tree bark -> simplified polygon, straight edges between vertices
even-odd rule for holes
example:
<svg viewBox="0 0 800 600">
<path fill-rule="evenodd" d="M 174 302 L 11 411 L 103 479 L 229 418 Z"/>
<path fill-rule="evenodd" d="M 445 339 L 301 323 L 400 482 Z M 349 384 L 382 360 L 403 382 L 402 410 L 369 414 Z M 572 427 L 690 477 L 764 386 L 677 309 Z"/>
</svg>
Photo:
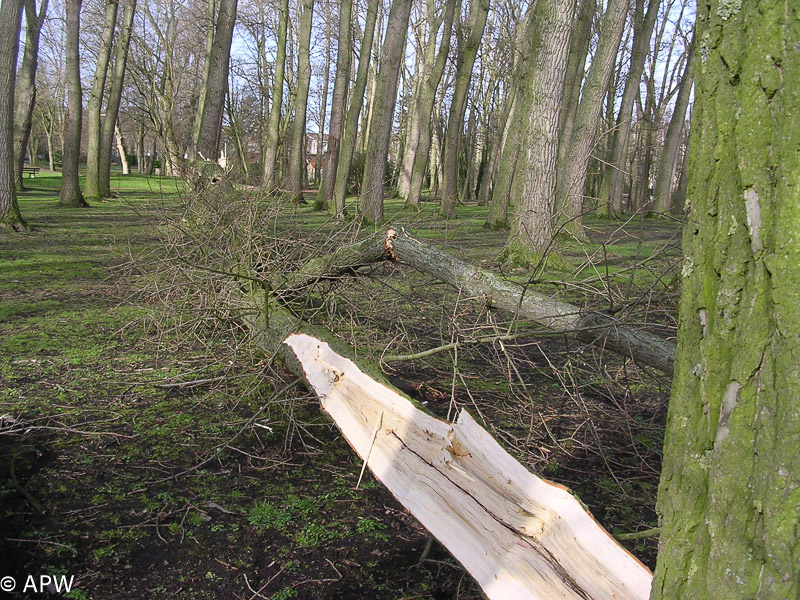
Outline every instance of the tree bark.
<svg viewBox="0 0 800 600">
<path fill-rule="evenodd" d="M 225 98 L 228 85 L 228 73 L 231 47 L 237 10 L 237 0 L 220 0 L 219 10 L 214 23 L 214 38 L 211 52 L 205 58 L 209 64 L 208 77 L 202 109 L 197 116 L 200 122 L 195 146 L 198 153 L 207 160 L 216 161 L 218 157 Z"/>
<path fill-rule="evenodd" d="M 370 223 L 380 223 L 384 220 L 383 200 L 387 159 L 394 118 L 399 73 L 405 54 L 405 41 L 412 4 L 412 0 L 393 0 L 389 14 L 386 32 L 381 50 L 381 60 L 375 88 L 376 92 L 373 104 L 369 130 L 369 137 L 366 153 L 361 195 L 362 209 L 364 217 Z"/>
<path fill-rule="evenodd" d="M 137 0 L 127 0 L 123 10 L 123 16 L 118 39 L 105 113 L 102 123 L 98 165 L 99 169 L 98 192 L 101 198 L 111 196 L 110 177 L 111 150 L 114 143 L 115 131 L 119 126 L 118 119 L 127 65 L 128 52 L 132 33 Z"/>
<path fill-rule="evenodd" d="M 294 103 L 294 117 L 292 121 L 289 139 L 287 175 L 283 186 L 290 200 L 295 203 L 303 203 L 303 185 L 305 168 L 304 153 L 306 142 L 306 127 L 307 107 L 311 73 L 310 60 L 310 46 L 313 17 L 314 0 L 302 0 L 302 13 L 300 17 L 300 28 L 298 42 L 298 70 Z"/>
<path fill-rule="evenodd" d="M 573 128 L 568 138 L 563 138 L 561 143 L 567 144 L 563 162 L 558 166 L 558 178 L 556 194 L 556 209 L 557 219 L 576 239 L 585 240 L 582 224 L 583 201 L 589 160 L 594 142 L 602 110 L 603 100 L 606 94 L 622 35 L 629 6 L 629 0 L 609 0 L 603 19 L 597 49 L 591 63 L 578 107 Z"/>
<path fill-rule="evenodd" d="M 331 53 L 330 55 L 331 44 L 330 35 L 330 6 L 326 4 L 325 25 L 326 33 L 324 75 L 319 120 L 319 129 L 317 139 L 316 166 L 314 170 L 314 177 L 315 183 L 319 183 L 325 153 L 324 151 L 325 126 L 327 111 L 327 102 L 329 86 Z M 315 199 L 314 208 L 317 210 L 326 209 L 327 206 L 318 206 Z"/>
<path fill-rule="evenodd" d="M 282 0 L 280 4 L 276 59 L 270 113 L 265 135 L 262 144 L 262 174 L 261 187 L 271 192 L 276 183 L 278 139 L 280 127 L 285 72 L 288 17 L 288 0 Z"/>
<path fill-rule="evenodd" d="M 339 6 L 340 13 L 338 31 L 337 59 L 331 108 L 330 123 L 328 137 L 327 153 L 324 160 L 320 185 L 315 203 L 315 207 L 322 210 L 329 210 L 333 196 L 339 161 L 340 148 L 344 125 L 344 120 L 352 57 L 351 21 L 352 17 L 352 0 L 343 0 Z"/>
<path fill-rule="evenodd" d="M 87 131 L 86 139 L 87 155 L 86 171 L 84 189 L 85 197 L 90 200 L 99 200 L 101 196 L 99 188 L 100 168 L 99 169 L 102 121 L 101 112 L 109 65 L 111 59 L 113 40 L 119 4 L 117 0 L 106 0 L 104 7 L 104 20 L 98 56 L 86 111 Z"/>
<path fill-rule="evenodd" d="M 689 48 L 684 72 L 680 84 L 677 98 L 666 134 L 657 170 L 652 211 L 657 214 L 666 214 L 671 210 L 673 185 L 675 172 L 678 162 L 680 145 L 693 83 L 693 73 L 694 51 L 692 43 Z"/>
<path fill-rule="evenodd" d="M 800 162 L 799 96 L 800 82 L 800 24 L 796 6 L 757 0 L 739 5 L 718 1 L 698 5 L 696 95 L 693 113 L 688 199 L 689 217 L 684 233 L 684 263 L 675 376 L 670 399 L 658 502 L 661 531 L 652 600 L 726 600 L 796 598 L 800 595 L 800 547 L 797 536 L 800 525 L 800 441 L 800 411 L 796 400 L 800 395 L 800 294 L 800 208 L 797 185 Z"/>
<path fill-rule="evenodd" d="M 22 170 L 24 165 L 25 151 L 29 143 L 32 124 L 33 113 L 36 97 L 36 75 L 38 64 L 39 41 L 42 25 L 47 12 L 48 0 L 42 0 L 38 15 L 36 14 L 35 0 L 24 0 L 26 28 L 24 53 L 19 72 L 16 79 L 14 131 L 14 151 L 15 167 L 14 176 L 15 186 L 20 190 L 24 190 L 24 180 Z M 31 156 L 31 160 L 35 160 L 35 156 Z"/>
<path fill-rule="evenodd" d="M 356 78 L 345 120 L 339 159 L 336 169 L 333 197 L 334 201 L 334 213 L 341 217 L 345 215 L 345 204 L 349 174 L 355 147 L 358 130 L 359 118 L 363 104 L 373 43 L 379 0 L 369 0 L 367 10 L 364 33 L 362 39 Z"/>
<path fill-rule="evenodd" d="M 567 57 L 569 52 L 574 6 L 573 0 L 538 0 L 529 27 L 530 58 L 527 72 L 522 76 L 517 100 L 518 104 L 514 122 L 521 138 L 517 147 L 512 144 L 508 151 L 518 153 L 518 176 L 510 178 L 512 193 L 517 200 L 511 232 L 504 250 L 505 259 L 515 263 L 536 265 L 550 242 L 553 229 L 553 213 L 559 138 L 559 117 L 563 99 Z"/>
<path fill-rule="evenodd" d="M 14 181 L 13 133 L 14 129 L 14 94 L 23 2 L 19 0 L 2 0 L 0 7 L 0 227 L 8 227 L 17 230 L 27 227 L 19 209 Z"/>
<path fill-rule="evenodd" d="M 486 24 L 489 7 L 489 0 L 473 0 L 470 7 L 469 30 L 466 39 L 460 36 L 456 69 L 456 81 L 451 102 L 444 144 L 442 197 L 440 215 L 445 218 L 455 218 L 455 206 L 458 199 L 458 165 L 460 141 L 463 133 L 463 124 L 467 98 L 474 64 Z"/>
<path fill-rule="evenodd" d="M 80 75 L 79 41 L 80 31 L 80 12 L 82 0 L 66 0 L 66 68 L 67 90 L 67 106 L 64 118 L 64 134 L 62 158 L 62 177 L 59 204 L 71 207 L 84 207 L 88 206 L 81 192 L 79 181 L 79 173 L 81 150 L 82 98 Z"/>
</svg>

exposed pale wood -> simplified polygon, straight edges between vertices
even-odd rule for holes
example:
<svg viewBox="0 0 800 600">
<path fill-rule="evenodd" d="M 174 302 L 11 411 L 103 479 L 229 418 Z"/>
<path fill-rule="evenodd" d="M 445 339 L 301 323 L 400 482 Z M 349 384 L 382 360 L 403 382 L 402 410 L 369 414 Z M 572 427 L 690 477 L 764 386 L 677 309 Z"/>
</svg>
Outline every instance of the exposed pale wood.
<svg viewBox="0 0 800 600">
<path fill-rule="evenodd" d="M 325 411 L 330 414 L 354 450 L 363 458 L 374 474 L 417 519 L 464 565 L 491 599 L 594 599 L 646 599 L 649 595 L 652 577 L 648 569 L 618 545 L 566 489 L 532 475 L 463 410 L 453 425 L 430 416 L 395 391 L 366 375 L 351 361 L 333 352 L 325 342 L 305 334 L 291 334 L 285 341 L 297 357 L 309 384 L 314 388 Z"/>
</svg>

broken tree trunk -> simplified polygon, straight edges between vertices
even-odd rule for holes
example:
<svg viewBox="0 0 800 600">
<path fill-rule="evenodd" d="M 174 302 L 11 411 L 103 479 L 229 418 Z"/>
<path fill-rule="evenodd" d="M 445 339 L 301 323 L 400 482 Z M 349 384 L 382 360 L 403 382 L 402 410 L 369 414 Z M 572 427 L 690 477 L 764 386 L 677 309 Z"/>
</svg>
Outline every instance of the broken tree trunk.
<svg viewBox="0 0 800 600">
<path fill-rule="evenodd" d="M 270 283 L 278 299 L 285 300 L 294 297 L 308 286 L 322 279 L 330 279 L 355 270 L 360 266 L 385 260 L 397 260 L 461 290 L 469 297 L 481 297 L 488 306 L 505 310 L 514 314 L 519 318 L 532 321 L 554 330 L 575 334 L 578 340 L 632 359 L 672 376 L 675 353 L 675 343 L 648 333 L 633 330 L 607 314 L 584 310 L 579 307 L 550 297 L 501 278 L 487 270 L 472 266 L 429 244 L 413 238 L 404 232 L 398 235 L 393 228 L 384 233 L 376 233 L 355 244 L 343 246 L 331 254 L 313 259 L 297 271 Z"/>
<path fill-rule="evenodd" d="M 647 599 L 653 577 L 647 568 L 616 543 L 566 489 L 532 475 L 463 410 L 454 424 L 429 416 L 395 391 L 367 376 L 351 361 L 332 351 L 327 343 L 306 334 L 292 334 L 285 341 L 299 361 L 305 379 L 318 395 L 323 408 L 334 420 L 349 443 L 391 493 L 451 552 L 478 582 L 490 599 Z"/>
</svg>

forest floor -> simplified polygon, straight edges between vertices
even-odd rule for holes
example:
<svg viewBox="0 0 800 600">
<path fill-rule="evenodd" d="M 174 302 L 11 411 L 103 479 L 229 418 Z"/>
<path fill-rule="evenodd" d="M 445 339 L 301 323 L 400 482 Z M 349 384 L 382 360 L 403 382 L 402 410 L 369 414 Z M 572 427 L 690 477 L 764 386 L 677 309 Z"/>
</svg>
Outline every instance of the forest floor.
<svg viewBox="0 0 800 600">
<path fill-rule="evenodd" d="M 0 230 L 0 577 L 15 577 L 14 598 L 53 597 L 37 592 L 40 575 L 75 577 L 70 592 L 46 590 L 58 597 L 85 599 L 481 598 L 477 585 L 438 543 L 424 555 L 429 536 L 371 475 L 356 486 L 362 464 L 309 394 L 269 362 L 203 289 L 186 289 L 193 279 L 169 261 L 184 207 L 170 179 L 118 178 L 117 198 L 82 211 L 57 207 L 58 177 L 42 173 L 20 197 L 20 206 L 32 229 L 20 235 Z M 527 467 L 572 489 L 610 532 L 632 532 L 655 526 L 654 508 L 669 382 L 661 375 L 532 327 L 505 344 L 474 344 L 419 360 L 382 361 L 384 371 L 399 387 L 442 417 L 464 405 Z M 636 217 L 628 222 L 589 220 L 587 243 L 566 242 L 554 269 L 509 271 L 506 275 L 568 300 L 606 310 L 667 337 L 674 336 L 679 222 Z M 366 359 L 379 363 L 383 354 L 415 351 L 508 328 L 505 318 L 402 266 L 385 264 L 339 288 L 318 290 L 307 301 L 319 321 Z M 416 216 L 389 202 L 391 219 L 464 259 L 494 269 L 505 233 L 483 229 L 484 208 L 464 205 L 456 222 L 436 220 L 432 203 Z M 272 268 L 289 268 L 336 242 L 335 223 L 302 206 L 281 213 L 282 224 L 260 250 Z M 638 539 L 627 548 L 652 568 L 656 542 Z M 352 226 L 337 240 L 360 235 Z"/>
</svg>

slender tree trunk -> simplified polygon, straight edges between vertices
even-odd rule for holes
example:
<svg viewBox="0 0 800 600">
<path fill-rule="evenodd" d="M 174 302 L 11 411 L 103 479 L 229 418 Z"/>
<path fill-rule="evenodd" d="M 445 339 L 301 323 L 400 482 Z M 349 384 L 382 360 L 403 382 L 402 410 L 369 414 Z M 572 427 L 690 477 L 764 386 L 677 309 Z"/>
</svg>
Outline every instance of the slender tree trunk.
<svg viewBox="0 0 800 600">
<path fill-rule="evenodd" d="M 219 10 L 214 23 L 214 39 L 210 54 L 205 57 L 209 65 L 205 96 L 202 108 L 196 116 L 199 121 L 198 134 L 195 144 L 197 152 L 208 160 L 216 161 L 218 157 L 225 98 L 227 91 L 230 54 L 237 9 L 237 0 L 220 0 Z"/>
<path fill-rule="evenodd" d="M 102 198 L 111 196 L 110 179 L 111 148 L 114 142 L 115 131 L 118 127 L 118 119 L 127 64 L 128 53 L 133 27 L 136 4 L 136 0 L 127 0 L 123 10 L 123 16 L 117 43 L 116 53 L 111 78 L 105 114 L 102 123 L 98 165 L 99 169 L 98 186 L 98 194 Z"/>
<path fill-rule="evenodd" d="M 585 74 L 585 66 L 588 55 L 589 46 L 592 36 L 592 24 L 597 12 L 597 0 L 579 0 L 579 6 L 571 42 L 565 80 L 565 88 L 563 104 L 560 121 L 559 165 L 563 162 L 564 157 L 574 124 Z"/>
<path fill-rule="evenodd" d="M 64 118 L 64 136 L 62 156 L 62 175 L 60 195 L 60 205 L 72 207 L 84 207 L 88 206 L 81 192 L 79 181 L 79 172 L 81 153 L 82 95 L 81 90 L 79 47 L 80 25 L 80 12 L 82 0 L 66 0 L 66 56 L 67 106 Z"/>
<path fill-rule="evenodd" d="M 603 19 L 597 49 L 592 61 L 581 96 L 573 128 L 568 140 L 563 163 L 559 165 L 556 198 L 556 210 L 559 223 L 565 225 L 568 231 L 578 239 L 583 240 L 585 236 L 582 225 L 583 202 L 589 159 L 595 139 L 603 103 L 614 66 L 629 6 L 629 0 L 609 0 Z"/>
<path fill-rule="evenodd" d="M 671 210 L 671 202 L 675 171 L 677 166 L 682 135 L 693 82 L 694 49 L 692 44 L 689 48 L 684 72 L 680 84 L 675 106 L 666 134 L 664 144 L 657 169 L 656 181 L 654 190 L 653 211 L 657 214 L 664 214 Z"/>
<path fill-rule="evenodd" d="M 208 92 L 208 83 L 210 75 L 211 66 L 211 62 L 210 58 L 213 52 L 214 46 L 215 25 L 217 9 L 217 0 L 206 0 L 206 16 L 204 25 L 206 35 L 203 68 L 199 86 L 199 90 L 191 141 L 191 146 L 189 152 L 189 160 L 192 161 L 199 159 L 196 153 L 197 149 L 197 144 L 200 137 L 201 117 L 205 109 L 205 105 Z"/>
<path fill-rule="evenodd" d="M 634 105 L 640 94 L 641 80 L 646 58 L 650 48 L 650 43 L 660 4 L 659 0 L 650 0 L 646 14 L 644 10 L 644 0 L 636 0 L 634 19 L 634 35 L 629 70 L 617 119 L 602 190 L 599 211 L 612 215 L 619 215 L 624 211 L 623 196 L 626 175 L 625 171 L 628 160 L 628 153 Z"/>
<path fill-rule="evenodd" d="M 37 16 L 35 5 L 35 0 L 24 0 L 26 29 L 24 54 L 16 79 L 14 131 L 14 140 L 13 144 L 15 164 L 14 177 L 15 186 L 20 190 L 24 189 L 24 182 L 22 169 L 24 165 L 25 151 L 29 142 L 32 125 L 32 119 L 36 95 L 36 73 L 38 65 L 39 37 L 48 5 L 48 0 L 42 0 Z M 36 159 L 32 154 L 32 160 Z"/>
<path fill-rule="evenodd" d="M 455 218 L 455 206 L 458 199 L 458 165 L 460 141 L 463 133 L 463 123 L 473 66 L 486 24 L 489 7 L 489 0 L 473 0 L 470 7 L 469 32 L 465 40 L 459 37 L 459 47 L 456 71 L 456 81 L 453 93 L 444 143 L 442 199 L 440 213 L 443 218 Z"/>
<path fill-rule="evenodd" d="M 10 227 L 17 230 L 27 227 L 19 210 L 14 180 L 13 134 L 14 128 L 14 94 L 23 2 L 19 0 L 2 0 L 0 7 L 0 227 Z"/>
<path fill-rule="evenodd" d="M 800 111 L 800 52 L 800 29 L 796 6 L 756 0 L 738 5 L 715 1 L 698 6 L 696 96 L 693 113 L 688 200 L 689 218 L 684 235 L 684 257 L 677 354 L 669 408 L 657 508 L 662 522 L 652 600 L 757 600 L 797 598 L 800 593 L 800 495 L 797 490 L 800 479 L 800 413 L 796 401 L 800 396 L 800 319 L 798 315 L 800 280 L 800 207 L 796 182 L 800 167 L 798 115 Z"/>
<path fill-rule="evenodd" d="M 487 220 L 484 226 L 494 229 L 505 229 L 509 227 L 508 211 L 512 189 L 512 185 L 516 171 L 522 142 L 521 129 L 525 123 L 524 109 L 518 108 L 519 97 L 515 97 L 505 126 L 507 130 L 505 142 L 501 146 L 500 155 L 497 160 L 497 170 Z M 518 96 L 518 89 L 514 94 Z M 524 74 L 525 70 L 519 72 Z"/>
<path fill-rule="evenodd" d="M 511 230 L 504 252 L 506 260 L 520 264 L 536 265 L 547 248 L 552 236 L 556 168 L 558 156 L 560 110 L 562 106 L 574 8 L 574 0 L 537 0 L 531 24 L 531 57 L 528 70 L 521 81 L 517 99 L 519 116 L 514 122 L 520 123 L 523 134 L 519 148 L 519 175 L 513 178 L 512 188 L 517 199 Z"/>
<path fill-rule="evenodd" d="M 270 192 L 275 186 L 276 178 L 278 135 L 279 137 L 286 58 L 286 53 L 288 18 L 288 0 L 282 0 L 280 4 L 277 46 L 277 52 L 270 113 L 265 135 L 262 145 L 262 175 L 261 186 Z"/>
<path fill-rule="evenodd" d="M 146 159 L 145 154 L 145 129 L 144 124 L 139 126 L 138 132 L 136 149 L 137 165 L 137 174 L 144 174 L 146 166 L 145 163 Z"/>
<path fill-rule="evenodd" d="M 343 0 L 339 6 L 339 15 L 337 59 L 332 100 L 328 138 L 327 153 L 323 159 L 324 164 L 318 192 L 315 202 L 315 208 L 322 210 L 328 210 L 333 197 L 340 156 L 341 137 L 343 133 L 345 113 L 352 58 L 352 40 L 351 30 L 352 8 L 352 0 Z"/>
<path fill-rule="evenodd" d="M 364 33 L 362 40 L 356 78 L 345 120 L 334 185 L 333 197 L 334 201 L 334 213 L 342 218 L 345 214 L 345 202 L 350 168 L 355 147 L 360 113 L 362 108 L 367 80 L 379 2 L 378 0 L 369 0 L 367 7 L 367 12 Z"/>
<path fill-rule="evenodd" d="M 330 6 L 326 5 L 326 36 L 324 76 L 319 121 L 319 127 L 316 157 L 316 166 L 314 170 L 314 179 L 315 183 L 320 183 L 320 177 L 325 153 L 324 152 L 325 125 L 327 113 L 327 102 L 329 86 L 331 54 L 330 25 Z M 318 207 L 315 200 L 314 208 L 320 210 L 327 207 Z"/>
<path fill-rule="evenodd" d="M 385 173 L 391 133 L 393 124 L 399 74 L 404 55 L 405 43 L 412 3 L 412 0 L 394 0 L 389 13 L 384 41 L 381 51 L 381 61 L 376 83 L 373 110 L 366 153 L 361 195 L 364 218 L 370 223 L 379 223 L 383 221 L 383 198 L 385 183 Z"/>
<path fill-rule="evenodd" d="M 443 21 L 442 38 L 436 57 L 428 77 L 422 83 L 420 96 L 415 110 L 419 117 L 419 130 L 417 134 L 417 145 L 414 151 L 413 160 L 408 192 L 406 199 L 408 205 L 419 209 L 421 201 L 421 195 L 431 148 L 432 136 L 432 113 L 436 99 L 436 93 L 443 75 L 449 53 L 452 35 L 452 29 L 455 13 L 461 8 L 461 0 L 449 0 L 446 5 Z M 435 44 L 435 34 L 430 43 Z"/>
<path fill-rule="evenodd" d="M 104 12 L 104 22 L 98 56 L 86 111 L 87 131 L 86 140 L 87 154 L 86 173 L 84 189 L 85 197 L 90 200 L 96 200 L 100 199 L 99 184 L 99 170 L 102 120 L 101 116 L 103 99 L 111 56 L 118 9 L 118 0 L 106 0 Z"/>
<path fill-rule="evenodd" d="M 303 188 L 305 165 L 303 158 L 306 141 L 306 122 L 308 95 L 311 75 L 310 58 L 310 46 L 313 17 L 314 0 L 302 0 L 302 13 L 300 17 L 300 26 L 298 42 L 298 70 L 294 108 L 294 117 L 291 128 L 288 155 L 289 162 L 284 187 L 291 201 L 297 203 L 304 203 Z"/>
<path fill-rule="evenodd" d="M 120 157 L 120 162 L 123 175 L 130 175 L 130 169 L 126 149 L 124 145 L 124 140 L 119 125 L 118 120 L 115 125 L 114 132 L 117 150 Z"/>
</svg>

